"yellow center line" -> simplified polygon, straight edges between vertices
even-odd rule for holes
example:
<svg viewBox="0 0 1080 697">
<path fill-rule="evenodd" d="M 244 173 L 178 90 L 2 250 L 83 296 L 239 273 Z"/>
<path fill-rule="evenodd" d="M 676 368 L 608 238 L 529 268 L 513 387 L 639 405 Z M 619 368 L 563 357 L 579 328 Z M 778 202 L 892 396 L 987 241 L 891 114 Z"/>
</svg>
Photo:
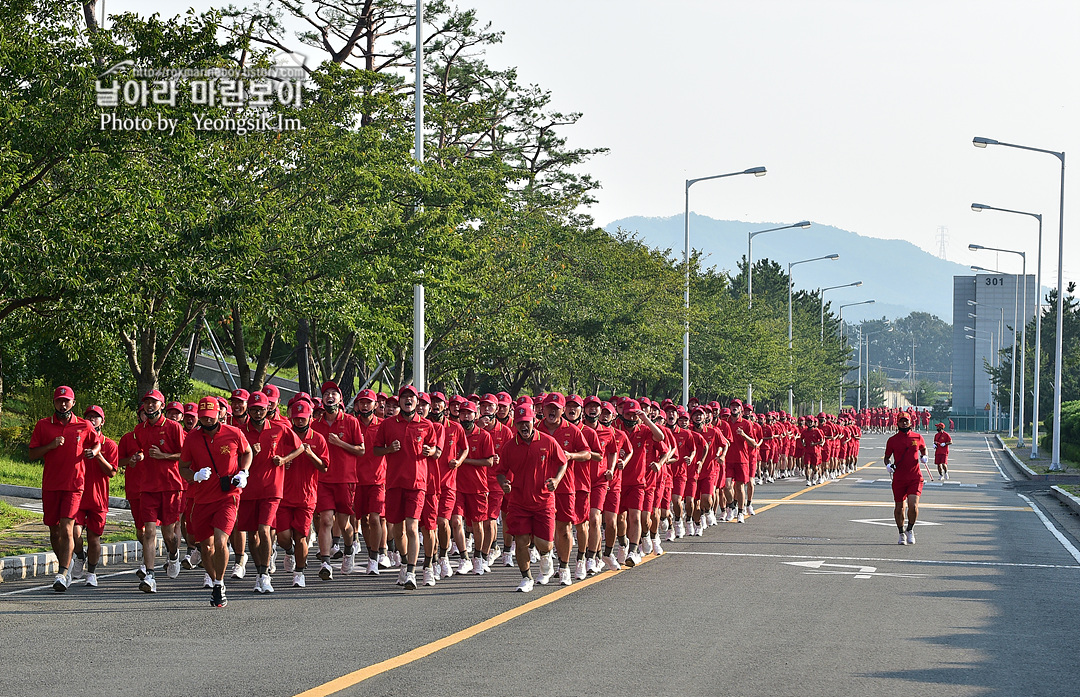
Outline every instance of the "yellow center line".
<svg viewBox="0 0 1080 697">
<path fill-rule="evenodd" d="M 454 645 L 536 609 L 552 603 L 593 584 L 615 577 L 630 569 L 621 569 L 617 571 L 607 571 L 601 574 L 559 589 L 447 636 L 391 658 L 345 675 L 298 694 L 297 697 L 325 697 L 383 673 L 416 661 L 444 649 Z M 655 559 L 656 555 L 650 555 L 636 566 L 639 566 Z"/>
</svg>

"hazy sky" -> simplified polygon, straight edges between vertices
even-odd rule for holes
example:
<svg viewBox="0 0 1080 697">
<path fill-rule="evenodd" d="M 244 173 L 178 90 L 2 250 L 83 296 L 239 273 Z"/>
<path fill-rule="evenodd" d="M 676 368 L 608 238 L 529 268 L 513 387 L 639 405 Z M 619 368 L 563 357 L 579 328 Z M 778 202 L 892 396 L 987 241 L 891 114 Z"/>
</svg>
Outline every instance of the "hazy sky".
<svg viewBox="0 0 1080 697">
<path fill-rule="evenodd" d="M 1060 164 L 1054 156 L 1000 147 L 976 149 L 970 141 L 977 136 L 1068 153 L 1080 163 L 1080 86 L 1075 71 L 1080 62 L 1080 2 L 979 0 L 672 0 L 662 3 L 639 0 L 464 0 L 506 35 L 503 44 L 488 51 L 493 66 L 517 65 L 521 79 L 552 91 L 557 108 L 585 114 L 570 136 L 572 145 L 611 148 L 587 167 L 604 185 L 591 212 L 599 225 L 630 215 L 665 216 L 682 213 L 684 180 L 765 165 L 770 173 L 696 184 L 691 190 L 691 210 L 720 219 L 788 223 L 806 218 L 878 238 L 905 238 L 936 255 L 938 228 L 947 227 L 947 259 L 994 268 L 995 254 L 968 252 L 969 242 L 1026 251 L 1034 274 L 1037 240 L 1035 220 L 1020 216 L 969 210 L 972 202 L 1044 214 L 1044 286 L 1056 284 Z M 1080 278 L 1080 246 L 1071 230 L 1080 229 L 1080 180 L 1066 180 L 1065 281 Z M 173 14 L 214 3 L 108 0 L 108 12 L 132 9 Z M 919 269 L 894 270 L 899 284 L 918 282 Z M 1019 272 L 1019 257 L 1001 255 L 999 270 Z M 715 260 L 728 269 L 736 260 Z"/>
</svg>

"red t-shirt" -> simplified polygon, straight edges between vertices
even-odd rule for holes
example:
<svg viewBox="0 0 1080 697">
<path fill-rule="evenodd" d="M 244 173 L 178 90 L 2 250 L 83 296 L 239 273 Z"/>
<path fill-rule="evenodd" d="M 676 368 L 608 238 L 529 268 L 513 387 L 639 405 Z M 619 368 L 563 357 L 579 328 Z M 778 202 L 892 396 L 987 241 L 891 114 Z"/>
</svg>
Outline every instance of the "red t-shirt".
<svg viewBox="0 0 1080 697">
<path fill-rule="evenodd" d="M 629 486 L 643 486 L 646 481 L 646 469 L 655 451 L 655 443 L 651 429 L 646 424 L 637 424 L 632 431 L 628 431 L 621 427 L 623 432 L 627 437 L 632 454 L 622 473 L 622 481 Z"/>
<path fill-rule="evenodd" d="M 686 473 L 687 465 L 686 458 L 691 458 L 690 462 L 693 463 L 697 444 L 692 431 L 675 426 L 671 429 L 677 452 L 671 459 L 669 468 L 673 476 L 681 476 Z"/>
<path fill-rule="evenodd" d="M 355 483 L 357 479 L 356 456 L 340 447 L 330 442 L 329 434 L 333 433 L 346 443 L 355 446 L 364 445 L 364 433 L 357 419 L 349 414 L 339 410 L 332 424 L 323 419 L 314 420 L 310 426 L 326 439 L 330 454 L 330 460 L 328 470 L 320 473 L 319 480 L 328 483 Z"/>
<path fill-rule="evenodd" d="M 574 469 L 576 491 L 581 492 L 589 491 L 592 485 L 596 461 L 591 459 L 584 461 L 576 461 L 571 464 Z M 595 430 L 583 422 L 577 425 L 591 453 L 602 456 L 602 446 Z"/>
<path fill-rule="evenodd" d="M 175 460 L 163 460 L 150 457 L 150 446 L 157 446 L 163 453 L 172 455 L 181 453 L 186 434 L 181 424 L 161 416 L 156 423 L 144 422 L 135 427 L 134 432 L 144 459 L 133 467 L 140 469 L 140 492 L 182 491 L 186 484 L 179 474 L 179 463 Z"/>
<path fill-rule="evenodd" d="M 511 483 L 511 491 L 508 497 L 508 506 L 529 511 L 554 511 L 554 493 L 547 490 L 545 485 L 547 480 L 556 476 L 560 468 L 567 464 L 566 454 L 555 439 L 535 428 L 531 440 L 524 440 L 515 432 L 514 437 L 502 445 L 497 472 L 502 473 Z"/>
<path fill-rule="evenodd" d="M 381 484 L 385 484 L 386 470 L 386 462 L 384 457 L 374 455 L 372 446 L 365 449 L 365 454 L 356 458 L 356 480 L 358 484 L 369 486 Z M 372 414 L 371 422 L 365 425 L 358 417 L 357 421 L 360 426 L 365 443 L 373 443 L 381 420 Z"/>
<path fill-rule="evenodd" d="M 487 472 L 489 468 L 471 465 L 466 461 L 459 469 L 457 480 L 457 491 L 462 493 L 475 494 L 489 492 Z M 486 430 L 474 425 L 473 430 L 465 432 L 468 446 L 468 453 L 465 459 L 484 459 L 492 457 L 495 453 L 492 436 Z"/>
<path fill-rule="evenodd" d="M 545 419 L 535 426 L 541 432 L 554 438 L 564 453 L 578 453 L 590 450 L 589 446 L 581 432 L 577 427 L 563 418 L 558 427 L 551 431 Z M 569 466 L 558 487 L 558 493 L 569 493 L 577 490 L 576 477 L 579 463 L 573 462 Z M 587 466 L 587 463 L 583 462 L 579 464 Z"/>
<path fill-rule="evenodd" d="M 248 419 L 239 428 L 252 448 L 252 460 L 249 470 L 249 479 L 246 487 L 242 492 L 242 497 L 251 500 L 266 498 L 281 498 L 283 494 L 284 477 L 285 473 L 284 467 L 274 465 L 271 459 L 275 456 L 287 456 L 302 446 L 300 440 L 292 430 L 291 425 L 285 426 L 278 422 L 264 420 L 262 429 L 257 431 L 252 420 Z M 255 452 L 257 443 L 259 452 Z"/>
<path fill-rule="evenodd" d="M 321 470 L 317 468 L 310 456 L 305 452 L 286 465 L 285 470 L 281 505 L 285 506 L 314 509 L 317 501 L 318 476 Z M 294 433 L 302 444 L 308 444 L 315 455 L 326 465 L 330 457 L 328 445 L 321 434 L 309 427 L 303 436 Z"/>
<path fill-rule="evenodd" d="M 898 432 L 889 438 L 886 445 L 885 454 L 886 459 L 892 457 L 892 461 L 895 466 L 894 480 L 907 481 L 922 480 L 922 472 L 920 468 L 920 462 L 921 448 L 925 448 L 925 443 L 921 434 L 910 430 L 908 433 Z"/>
<path fill-rule="evenodd" d="M 596 435 L 600 448 L 601 460 L 591 462 L 590 482 L 594 483 L 603 480 L 609 466 L 609 462 L 612 455 L 618 456 L 618 441 L 615 429 L 610 426 L 603 426 L 598 423 L 597 427 L 593 430 Z"/>
<path fill-rule="evenodd" d="M 118 444 L 107 437 L 102 436 L 101 456 L 113 467 L 113 473 L 105 474 L 97 458 L 84 458 L 85 482 L 80 508 L 86 510 L 104 511 L 108 510 L 109 498 L 109 481 L 115 472 L 118 462 Z"/>
<path fill-rule="evenodd" d="M 952 441 L 951 437 L 945 430 L 940 432 L 936 432 L 934 436 L 934 440 L 936 452 L 947 454 L 950 445 Z"/>
<path fill-rule="evenodd" d="M 67 422 L 60 421 L 55 415 L 39 420 L 32 433 L 29 444 L 31 449 L 47 445 L 61 435 L 64 439 L 64 444 L 44 454 L 43 459 L 42 491 L 82 491 L 85 485 L 85 472 L 83 451 L 88 448 L 92 448 L 101 442 L 101 436 L 89 421 L 71 414 Z"/>
<path fill-rule="evenodd" d="M 422 455 L 422 451 L 425 446 L 438 447 L 435 430 L 431 422 L 414 414 L 410 420 L 399 414 L 388 419 L 383 420 L 378 429 L 373 447 L 386 447 L 397 440 L 402 448 L 396 452 L 385 455 L 387 467 L 386 487 L 416 490 L 427 490 L 428 458 Z"/>
<path fill-rule="evenodd" d="M 731 433 L 731 443 L 724 462 L 732 464 L 750 464 L 750 451 L 754 448 L 746 439 L 738 434 L 738 429 L 742 429 L 744 433 L 752 438 L 754 429 L 749 421 L 745 419 L 729 421 L 728 425 Z"/>
<path fill-rule="evenodd" d="M 515 436 L 514 430 L 497 421 L 494 421 L 494 427 L 490 429 L 485 429 L 492 436 L 492 442 L 495 454 L 499 455 L 502 445 Z M 502 491 L 497 478 L 497 471 L 496 467 L 486 468 L 488 491 L 493 492 Z"/>
<path fill-rule="evenodd" d="M 141 470 L 136 465 L 125 469 L 125 490 L 127 498 L 130 500 L 139 495 L 141 488 Z M 120 440 L 118 444 L 118 460 L 125 460 L 140 450 L 134 432 L 127 432 Z"/>
<path fill-rule="evenodd" d="M 188 463 L 192 473 L 207 467 L 211 468 L 211 477 L 206 481 L 190 483 L 188 490 L 191 500 L 201 505 L 222 501 L 231 497 L 238 499 L 241 491 L 233 487 L 229 492 L 222 492 L 218 478 L 225 476 L 231 477 L 239 471 L 239 458 L 242 453 L 250 450 L 250 446 L 242 432 L 235 427 L 223 423 L 213 435 L 209 436 L 201 429 L 194 432 L 185 441 L 180 454 L 182 462 Z"/>
<path fill-rule="evenodd" d="M 457 491 L 458 474 L 459 468 L 451 469 L 449 463 L 459 458 L 466 444 L 466 434 L 458 422 L 451 419 L 446 419 L 443 424 L 443 439 L 442 452 L 437 461 L 437 472 L 440 479 L 441 491 Z"/>
</svg>

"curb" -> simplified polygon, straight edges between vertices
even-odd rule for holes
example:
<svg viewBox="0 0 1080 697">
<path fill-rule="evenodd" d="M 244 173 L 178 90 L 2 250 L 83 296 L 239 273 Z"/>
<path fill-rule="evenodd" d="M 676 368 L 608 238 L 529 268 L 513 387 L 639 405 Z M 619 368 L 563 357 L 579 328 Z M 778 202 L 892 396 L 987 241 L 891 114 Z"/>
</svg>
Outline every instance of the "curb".
<svg viewBox="0 0 1080 697">
<path fill-rule="evenodd" d="M 1022 474 L 1028 479 L 1040 478 L 1043 477 L 1031 469 L 1018 458 L 1012 450 L 1004 444 L 999 434 L 995 434 L 995 439 L 1001 449 L 1003 449 L 1012 462 L 1020 469 Z"/>
<path fill-rule="evenodd" d="M 57 558 L 53 552 L 46 552 L 10 557 L 0 557 L 0 580 L 5 582 L 54 575 L 58 569 Z M 142 558 L 142 545 L 137 540 L 117 543 L 103 544 L 99 565 L 104 567 L 117 564 L 139 562 Z M 165 554 L 163 540 L 159 537 L 157 541 L 157 555 Z"/>
<path fill-rule="evenodd" d="M 1080 498 L 1077 497 L 1069 493 L 1057 485 L 1051 487 L 1051 491 L 1052 495 L 1070 508 L 1075 513 L 1080 514 Z"/>
<path fill-rule="evenodd" d="M 41 488 L 18 486 L 20 485 L 0 484 L 0 495 L 41 500 L 42 498 Z M 109 507 L 115 509 L 121 509 L 130 510 L 129 502 L 124 498 L 109 496 Z"/>
</svg>

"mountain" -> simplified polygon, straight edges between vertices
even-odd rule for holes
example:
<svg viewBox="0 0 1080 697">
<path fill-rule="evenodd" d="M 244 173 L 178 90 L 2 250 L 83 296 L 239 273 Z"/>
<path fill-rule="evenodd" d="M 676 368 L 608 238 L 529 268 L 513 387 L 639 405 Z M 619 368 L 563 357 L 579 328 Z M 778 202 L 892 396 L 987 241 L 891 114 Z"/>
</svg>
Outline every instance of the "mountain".
<svg viewBox="0 0 1080 697">
<path fill-rule="evenodd" d="M 827 225 L 814 224 L 808 229 L 793 228 L 755 236 L 753 254 L 755 261 L 768 257 L 785 267 L 790 262 L 838 253 L 840 258 L 799 265 L 792 270 L 796 289 L 814 289 L 863 280 L 862 286 L 829 290 L 825 296 L 835 312 L 840 305 L 874 299 L 875 303 L 844 308 L 844 321 L 857 322 L 868 319 L 905 317 L 913 311 L 929 312 L 947 322 L 952 323 L 953 275 L 974 275 L 968 266 L 940 259 L 907 241 L 876 239 Z M 731 272 L 747 252 L 747 234 L 792 223 L 751 223 L 719 220 L 690 213 L 690 245 L 706 254 L 703 264 Z M 619 229 L 638 233 L 645 243 L 661 249 L 671 248 L 672 257 L 682 261 L 684 242 L 684 227 L 682 214 L 665 218 L 629 217 L 614 221 L 603 227 L 610 232 Z"/>
</svg>

